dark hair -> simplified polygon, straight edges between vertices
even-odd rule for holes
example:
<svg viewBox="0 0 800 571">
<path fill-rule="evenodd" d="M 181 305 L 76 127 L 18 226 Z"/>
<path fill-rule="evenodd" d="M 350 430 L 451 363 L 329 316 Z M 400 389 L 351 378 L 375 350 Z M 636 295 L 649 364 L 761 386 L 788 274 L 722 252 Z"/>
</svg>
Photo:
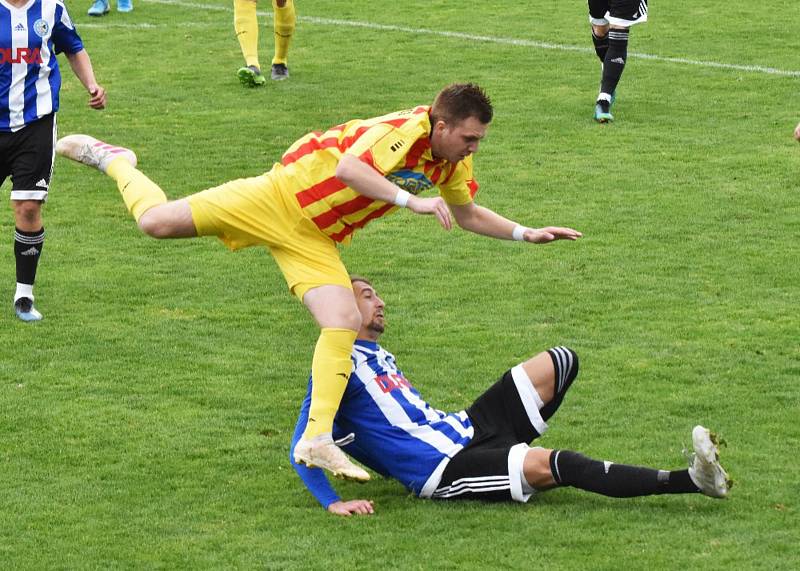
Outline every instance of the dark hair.
<svg viewBox="0 0 800 571">
<path fill-rule="evenodd" d="M 481 87 L 472 83 L 454 83 L 442 89 L 436 97 L 430 111 L 432 125 L 441 120 L 449 124 L 457 123 L 470 117 L 474 117 L 484 124 L 490 123 L 493 116 L 493 110 L 490 98 Z"/>
<path fill-rule="evenodd" d="M 352 275 L 348 276 L 350 277 L 351 284 L 357 282 L 362 282 L 366 284 L 371 287 L 374 287 L 371 282 L 367 279 L 363 277 L 356 275 Z"/>
</svg>

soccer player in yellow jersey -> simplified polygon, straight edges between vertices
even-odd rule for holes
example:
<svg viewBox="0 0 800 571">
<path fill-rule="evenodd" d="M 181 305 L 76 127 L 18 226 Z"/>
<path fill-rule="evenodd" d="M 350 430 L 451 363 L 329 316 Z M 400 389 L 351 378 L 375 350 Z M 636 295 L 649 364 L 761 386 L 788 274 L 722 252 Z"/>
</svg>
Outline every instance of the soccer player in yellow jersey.
<svg viewBox="0 0 800 571">
<path fill-rule="evenodd" d="M 234 24 L 236 33 L 246 65 L 238 70 L 237 75 L 243 85 L 253 87 L 263 86 L 267 81 L 261 72 L 258 51 L 258 24 L 256 15 L 257 0 L 234 0 Z M 290 43 L 295 29 L 296 17 L 293 0 L 272 0 L 275 47 L 274 57 L 272 61 L 271 80 L 283 80 L 289 77 L 287 57 Z"/>
<path fill-rule="evenodd" d="M 474 203 L 473 198 L 478 189 L 472 173 L 472 154 L 476 152 L 492 118 L 492 105 L 481 88 L 473 84 L 453 84 L 440 91 L 431 107 L 423 106 L 370 119 L 350 121 L 321 132 L 310 133 L 294 143 L 268 173 L 256 177 L 231 181 L 180 200 L 168 201 L 162 189 L 136 168 L 136 155 L 128 149 L 112 146 L 86 135 L 71 135 L 58 140 L 57 153 L 96 168 L 115 179 L 124 201 L 143 232 L 158 239 L 216 235 L 232 250 L 257 245 L 268 247 L 283 273 L 291 291 L 309 310 L 321 329 L 312 362 L 312 391 L 308 425 L 295 448 L 295 462 L 319 466 L 347 479 L 366 481 L 369 474 L 348 460 L 331 438 L 333 420 L 351 371 L 350 354 L 361 320 L 348 273 L 340 259 L 336 244 L 349 242 L 354 232 L 374 219 L 404 207 L 415 213 L 433 215 L 446 230 L 451 229 L 451 212 L 457 224 L 467 230 L 494 238 L 540 243 L 561 239 L 576 240 L 582 233 L 563 227 L 526 228 Z M 421 198 L 418 194 L 437 185 L 441 197 Z"/>
</svg>

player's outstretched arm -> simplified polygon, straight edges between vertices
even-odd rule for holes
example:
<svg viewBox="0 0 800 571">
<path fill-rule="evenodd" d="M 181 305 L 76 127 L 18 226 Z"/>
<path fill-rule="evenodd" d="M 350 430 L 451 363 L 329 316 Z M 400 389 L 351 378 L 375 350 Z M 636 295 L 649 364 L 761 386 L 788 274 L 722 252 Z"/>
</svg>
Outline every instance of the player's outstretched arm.
<svg viewBox="0 0 800 571">
<path fill-rule="evenodd" d="M 332 503 L 328 506 L 327 511 L 333 514 L 348 517 L 352 515 L 368 515 L 374 513 L 374 503 L 370 500 L 357 499 L 359 500 L 339 501 Z"/>
<path fill-rule="evenodd" d="M 798 123 L 798 124 L 794 131 L 794 137 L 799 143 L 800 141 L 800 123 Z"/>
<path fill-rule="evenodd" d="M 95 78 L 90 58 L 85 49 L 75 53 L 66 53 L 67 58 L 74 73 L 84 86 L 90 95 L 89 106 L 95 109 L 103 109 L 106 104 L 106 92 L 104 88 L 98 84 Z"/>
<path fill-rule="evenodd" d="M 500 239 L 516 240 L 537 243 L 545 243 L 560 239 L 575 240 L 582 237 L 582 233 L 571 228 L 550 226 L 538 229 L 524 227 L 486 208 L 472 202 L 465 205 L 451 205 L 452 211 L 458 225 L 466 230 L 479 234 Z"/>
<path fill-rule="evenodd" d="M 311 386 L 309 382 L 306 395 L 302 404 L 292 439 L 289 457 L 292 466 L 299 476 L 306 487 L 324 509 L 328 509 L 332 505 L 342 501 L 332 486 L 325 473 L 321 468 L 309 468 L 294 461 L 294 449 L 301 437 L 307 424 L 311 398 Z"/>
<path fill-rule="evenodd" d="M 367 164 L 363 162 L 356 156 L 345 154 L 339 161 L 336 171 L 336 178 L 360 194 L 375 199 L 405 207 L 418 214 L 430 214 L 435 216 L 444 229 L 450 230 L 452 225 L 447 205 L 441 197 L 421 198 L 412 195 L 389 181 Z"/>
</svg>

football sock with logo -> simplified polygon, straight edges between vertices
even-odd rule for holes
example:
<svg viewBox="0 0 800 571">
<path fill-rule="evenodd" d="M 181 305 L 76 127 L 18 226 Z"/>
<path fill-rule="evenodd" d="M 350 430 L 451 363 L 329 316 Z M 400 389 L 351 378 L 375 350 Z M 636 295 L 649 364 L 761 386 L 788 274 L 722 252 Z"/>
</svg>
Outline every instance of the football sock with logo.
<svg viewBox="0 0 800 571">
<path fill-rule="evenodd" d="M 14 249 L 16 264 L 16 270 L 17 292 L 15 295 L 15 301 L 21 297 L 28 297 L 32 299 L 32 286 L 35 281 L 36 273 L 45 235 L 44 228 L 33 232 L 23 231 L 15 227 L 14 240 Z M 30 296 L 25 294 L 30 292 Z"/>
<path fill-rule="evenodd" d="M 592 39 L 596 53 L 601 62 L 605 62 L 605 58 L 609 45 L 609 40 L 608 33 L 604 36 L 600 37 L 595 34 L 594 30 L 592 30 Z"/>
<path fill-rule="evenodd" d="M 564 450 L 554 450 L 550 457 L 550 468 L 554 479 L 559 486 L 570 486 L 607 496 L 620 498 L 673 493 L 698 493 L 699 489 L 690 480 L 688 470 L 670 471 L 598 461 L 575 452 Z"/>
<path fill-rule="evenodd" d="M 613 94 L 624 70 L 627 57 L 627 48 L 628 44 L 629 30 L 625 29 L 610 29 L 608 36 L 609 46 L 605 56 L 602 75 L 601 88 L 601 95 L 600 99 L 610 100 L 611 94 Z"/>
<path fill-rule="evenodd" d="M 312 362 L 312 388 L 308 422 L 303 435 L 303 439 L 310 439 L 318 435 L 331 432 L 334 418 L 347 385 L 352 366 L 351 351 L 358 332 L 349 329 L 331 328 L 322 328 L 316 345 Z"/>
<path fill-rule="evenodd" d="M 272 0 L 272 4 L 274 12 L 274 24 L 275 54 L 271 64 L 285 64 L 286 66 L 289 48 L 296 24 L 296 15 L 293 0 L 285 0 L 285 5 L 280 7 L 277 0 Z"/>
<path fill-rule="evenodd" d="M 234 0 L 234 24 L 235 30 L 246 65 L 259 66 L 258 53 L 258 27 L 256 10 L 257 6 L 256 0 Z"/>
<path fill-rule="evenodd" d="M 116 181 L 121 194 L 126 206 L 137 222 L 146 211 L 155 206 L 166 203 L 167 199 L 162 189 L 141 172 L 134 167 L 124 158 L 120 157 L 112 161 L 106 169 L 106 174 Z"/>
</svg>

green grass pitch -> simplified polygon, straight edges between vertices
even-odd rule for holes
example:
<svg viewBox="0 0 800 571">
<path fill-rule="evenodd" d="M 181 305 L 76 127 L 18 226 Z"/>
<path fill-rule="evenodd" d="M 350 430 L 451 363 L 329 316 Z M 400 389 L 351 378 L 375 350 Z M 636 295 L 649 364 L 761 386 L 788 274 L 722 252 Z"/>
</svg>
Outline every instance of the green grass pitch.
<svg viewBox="0 0 800 571">
<path fill-rule="evenodd" d="M 653 1 L 647 25 L 634 27 L 613 125 L 599 126 L 590 120 L 599 77 L 584 2 L 297 1 L 298 25 L 290 55 L 291 80 L 256 90 L 242 89 L 234 75 L 241 62 L 229 0 L 136 0 L 132 14 L 88 18 L 89 0 L 68 4 L 110 100 L 107 110 L 94 113 L 64 60 L 60 135 L 83 131 L 137 150 L 141 166 L 173 199 L 231 179 L 267 171 L 291 142 L 310 130 L 428 102 L 444 84 L 462 79 L 482 83 L 493 98 L 497 116 L 475 160 L 479 202 L 528 225 L 564 224 L 585 232 L 582 241 L 538 246 L 488 240 L 455 230 L 448 235 L 431 220 L 403 212 L 369 226 L 342 255 L 349 270 L 371 277 L 387 303 L 388 329 L 383 341 L 424 396 L 441 409 L 462 409 L 508 367 L 549 346 L 566 343 L 581 355 L 583 370 L 541 443 L 620 462 L 679 469 L 692 426 L 702 422 L 727 438 L 723 461 L 737 482 L 727 502 L 691 495 L 619 501 L 565 489 L 542 494 L 526 505 L 440 504 L 413 499 L 397 483 L 377 478 L 369 485 L 336 484 L 344 498 L 367 497 L 377 503 L 374 517 L 338 519 L 318 507 L 288 464 L 289 439 L 305 387 L 317 327 L 289 294 L 273 260 L 258 248 L 232 254 L 214 240 L 158 242 L 139 234 L 109 178 L 59 158 L 45 215 L 47 237 L 35 293 L 45 321 L 31 326 L 15 321 L 10 303 L 13 293 L 12 216 L 0 216 L 0 295 L 6 305 L 0 316 L 0 567 L 4 569 L 635 569 L 795 569 L 800 567 L 797 469 L 800 357 L 798 240 L 800 236 L 800 147 L 790 136 L 800 117 L 797 0 L 757 3 Z M 261 61 L 266 68 L 272 51 L 271 20 L 263 15 Z"/>
</svg>

